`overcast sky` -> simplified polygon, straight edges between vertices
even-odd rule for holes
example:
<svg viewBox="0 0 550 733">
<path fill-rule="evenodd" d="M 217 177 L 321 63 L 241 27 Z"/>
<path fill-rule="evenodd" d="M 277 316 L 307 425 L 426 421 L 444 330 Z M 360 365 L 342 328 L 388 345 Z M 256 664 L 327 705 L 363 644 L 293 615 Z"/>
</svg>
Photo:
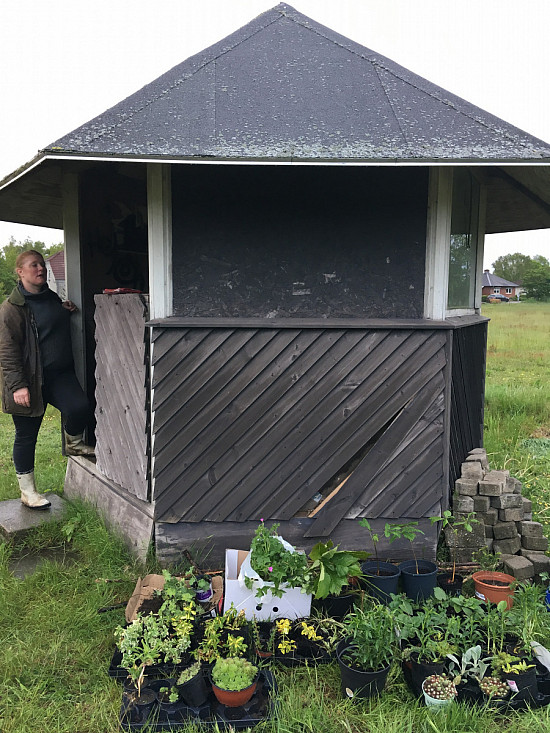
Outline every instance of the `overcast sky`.
<svg viewBox="0 0 550 733">
<path fill-rule="evenodd" d="M 276 4 L 275 0 L 53 0 L 0 0 L 0 179 L 31 159 L 39 150 L 100 113 L 193 54 L 209 46 Z M 550 97 L 549 92 L 550 48 L 550 0 L 293 0 L 290 4 L 313 19 L 386 56 L 435 83 L 536 136 L 550 143 Z M 499 255 L 519 251 L 529 255 L 542 254 L 550 258 L 550 231 L 488 236 L 484 266 L 488 268 Z M 61 231 L 0 222 L 0 247 L 8 242 L 10 236 L 43 240 L 49 244 L 63 240 Z"/>
</svg>

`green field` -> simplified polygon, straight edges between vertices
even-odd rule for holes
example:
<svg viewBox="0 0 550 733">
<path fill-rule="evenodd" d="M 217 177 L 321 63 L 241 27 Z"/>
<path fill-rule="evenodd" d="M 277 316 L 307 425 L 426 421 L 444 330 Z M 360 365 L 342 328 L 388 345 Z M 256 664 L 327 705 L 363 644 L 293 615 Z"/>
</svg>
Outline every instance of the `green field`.
<svg viewBox="0 0 550 733">
<path fill-rule="evenodd" d="M 524 494 L 533 500 L 536 520 L 550 524 L 550 303 L 520 303 L 487 304 L 483 305 L 483 314 L 491 319 L 488 335 L 485 419 L 485 444 L 493 467 L 509 469 L 512 474 L 524 482 Z"/>
<path fill-rule="evenodd" d="M 19 548 L 0 543 L 0 730 L 4 733 L 113 733 L 119 730 L 120 685 L 106 675 L 113 649 L 113 629 L 124 620 L 122 608 L 98 613 L 98 609 L 128 600 L 138 575 L 157 570 L 153 559 L 144 568 L 130 558 L 122 544 L 110 535 L 94 512 L 83 506 L 71 506 L 64 521 L 32 533 Z M 550 525 L 550 305 L 518 304 L 484 305 L 483 313 L 491 319 L 489 330 L 485 442 L 493 468 L 508 468 L 525 483 L 525 494 L 533 500 L 535 516 Z M 449 715 L 432 714 L 413 700 L 396 665 L 381 699 L 357 704 L 341 698 L 337 665 L 326 666 L 277 671 L 281 702 L 276 721 L 254 729 L 261 733 L 513 733 L 545 733 L 550 730 L 550 706 L 537 711 L 503 715 L 456 705 Z M 61 492 L 66 461 L 60 456 L 60 416 L 50 408 L 43 425 L 38 456 L 37 484 L 40 489 Z M 10 557 L 50 547 L 72 551 L 72 563 L 46 562 L 32 575 L 20 581 L 11 572 Z M 0 500 L 18 496 L 11 460 L 12 424 L 9 415 L 0 415 Z M 190 726 L 185 733 L 201 730 Z M 550 638 L 541 640 L 550 647 Z"/>
</svg>

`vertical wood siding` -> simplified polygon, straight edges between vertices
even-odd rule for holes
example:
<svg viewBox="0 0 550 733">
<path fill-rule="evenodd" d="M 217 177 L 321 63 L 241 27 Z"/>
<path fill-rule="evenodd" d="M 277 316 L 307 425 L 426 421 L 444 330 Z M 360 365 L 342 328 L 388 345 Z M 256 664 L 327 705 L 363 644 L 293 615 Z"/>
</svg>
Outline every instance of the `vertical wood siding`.
<svg viewBox="0 0 550 733">
<path fill-rule="evenodd" d="M 487 331 L 487 322 L 457 328 L 453 331 L 452 354 L 451 422 L 450 433 L 450 462 L 449 473 L 450 489 L 454 488 L 454 483 L 461 473 L 461 464 L 470 450 L 483 445 L 484 398 Z"/>
<path fill-rule="evenodd" d="M 357 454 L 363 456 L 343 489 L 320 511 L 308 533 L 326 535 L 343 517 L 363 515 L 421 517 L 440 502 L 446 481 L 444 419 L 448 330 L 303 328 L 159 327 L 153 329 L 154 463 L 156 518 L 163 522 L 241 522 L 263 518 L 289 520 Z"/>
<path fill-rule="evenodd" d="M 96 353 L 96 406 L 97 436 L 96 453 L 97 467 L 102 474 L 140 499 L 148 500 L 148 450 L 145 324 L 147 309 L 142 297 L 136 294 L 117 295 L 95 295 Z"/>
</svg>

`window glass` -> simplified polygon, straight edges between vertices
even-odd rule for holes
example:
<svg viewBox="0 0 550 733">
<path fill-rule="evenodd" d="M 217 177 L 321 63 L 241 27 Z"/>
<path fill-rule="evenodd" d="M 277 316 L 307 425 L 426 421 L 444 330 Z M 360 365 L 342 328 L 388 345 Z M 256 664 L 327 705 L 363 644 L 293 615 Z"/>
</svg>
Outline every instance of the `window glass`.
<svg viewBox="0 0 550 733">
<path fill-rule="evenodd" d="M 450 257 L 449 265 L 448 308 L 474 308 L 474 303 L 477 249 L 477 229 L 479 190 L 478 184 L 468 170 L 464 168 L 454 170 L 453 181 L 453 192 L 451 226 Z"/>
</svg>

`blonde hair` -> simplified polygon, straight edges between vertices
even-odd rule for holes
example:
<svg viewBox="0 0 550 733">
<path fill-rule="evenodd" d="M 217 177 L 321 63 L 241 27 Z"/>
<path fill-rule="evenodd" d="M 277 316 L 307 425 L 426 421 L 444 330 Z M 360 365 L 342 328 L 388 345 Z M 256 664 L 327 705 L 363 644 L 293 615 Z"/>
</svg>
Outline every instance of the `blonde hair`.
<svg viewBox="0 0 550 733">
<path fill-rule="evenodd" d="M 24 263 L 27 258 L 37 256 L 44 260 L 43 254 L 33 249 L 27 250 L 20 253 L 17 257 L 15 262 L 15 266 L 16 274 L 18 269 L 22 268 Z"/>
</svg>

